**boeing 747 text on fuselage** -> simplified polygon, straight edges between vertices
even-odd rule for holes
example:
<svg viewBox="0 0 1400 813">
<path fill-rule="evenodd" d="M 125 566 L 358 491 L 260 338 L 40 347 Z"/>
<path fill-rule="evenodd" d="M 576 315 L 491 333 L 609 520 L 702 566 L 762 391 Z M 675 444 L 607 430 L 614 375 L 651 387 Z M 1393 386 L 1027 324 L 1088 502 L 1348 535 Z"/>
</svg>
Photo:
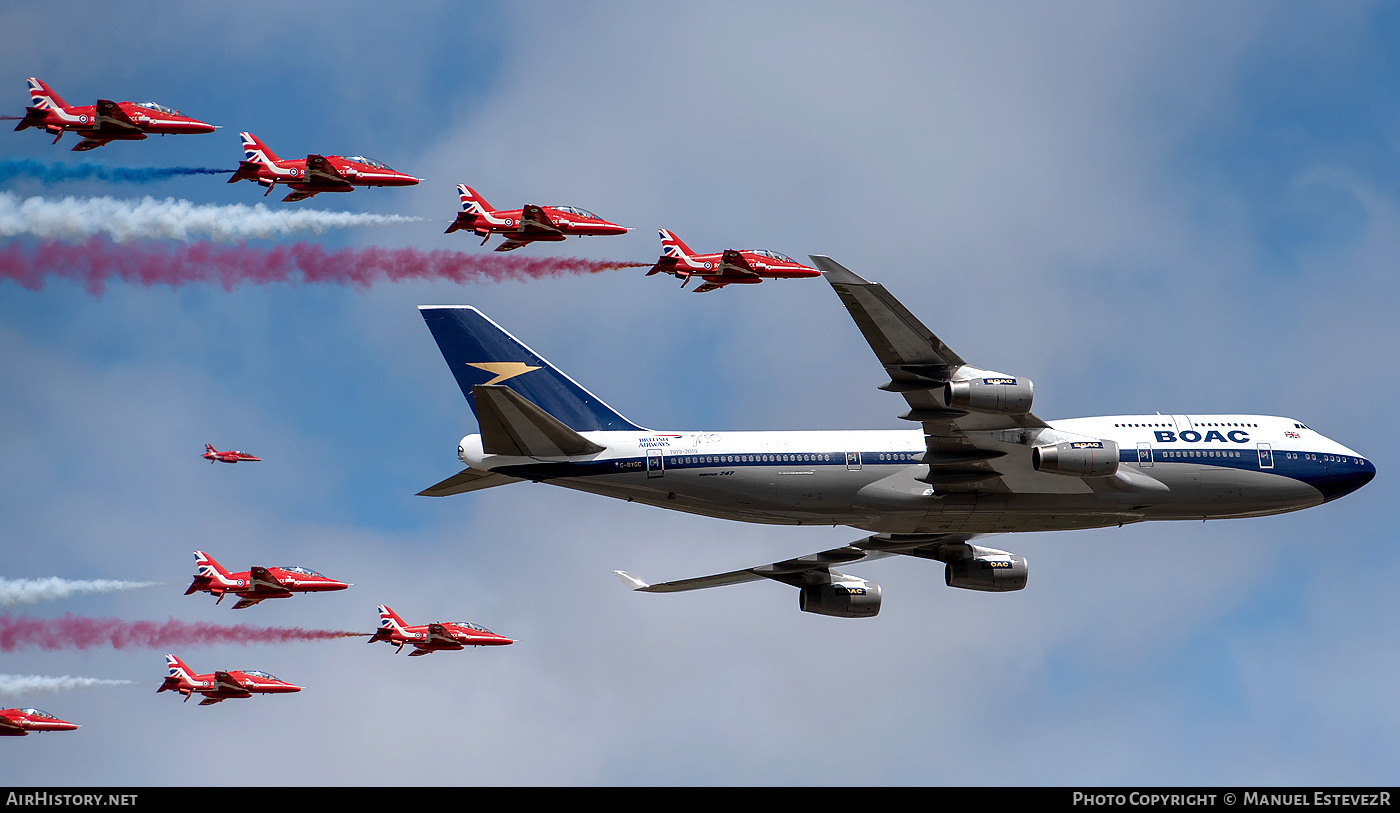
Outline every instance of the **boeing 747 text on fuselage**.
<svg viewBox="0 0 1400 813">
<path fill-rule="evenodd" d="M 617 570 L 618 576 L 636 591 L 671 592 L 769 579 L 798 587 L 803 611 L 842 617 L 869 617 L 879 613 L 880 586 L 836 570 L 859 561 L 898 554 L 942 561 L 948 586 L 994 592 L 1023 589 L 1029 572 L 1025 557 L 976 544 L 984 535 L 1102 527 L 1153 520 L 1196 520 L 1264 516 L 1308 508 L 1351 493 L 1373 479 L 1376 469 L 1365 457 L 1293 419 L 1260 415 L 1126 415 L 1045 421 L 1032 414 L 1033 386 L 1023 377 L 974 367 L 942 342 L 882 286 L 867 281 L 825 256 L 812 259 L 835 290 L 890 378 L 880 389 L 901 395 L 909 407 L 900 417 L 921 427 L 915 431 L 658 432 L 633 424 L 472 307 L 420 306 L 421 313 L 478 420 L 481 432 L 461 438 L 457 455 L 468 468 L 420 493 L 440 497 L 521 481 L 537 481 L 670 509 L 734 520 L 787 525 L 848 525 L 871 534 L 848 545 L 798 558 L 709 576 L 652 584 Z"/>
</svg>

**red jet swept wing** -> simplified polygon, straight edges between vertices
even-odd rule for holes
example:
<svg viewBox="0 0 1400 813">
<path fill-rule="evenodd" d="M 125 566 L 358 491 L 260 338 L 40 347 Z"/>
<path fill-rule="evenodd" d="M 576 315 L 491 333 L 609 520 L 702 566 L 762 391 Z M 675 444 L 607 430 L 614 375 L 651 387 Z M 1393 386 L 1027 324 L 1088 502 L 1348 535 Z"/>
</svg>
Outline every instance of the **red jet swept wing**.
<svg viewBox="0 0 1400 813">
<path fill-rule="evenodd" d="M 84 139 L 72 149 L 79 151 L 91 150 L 115 140 L 145 140 L 149 134 L 169 135 L 213 133 L 218 127 L 183 115 L 177 110 L 152 102 L 116 102 L 103 99 L 90 106 L 70 106 L 41 80 L 32 77 L 28 79 L 32 105 L 26 109 L 26 114 L 16 127 L 16 131 L 32 128 L 44 129 L 55 136 L 55 144 L 65 132 L 74 131 Z"/>
<path fill-rule="evenodd" d="M 266 195 L 278 184 L 283 184 L 294 190 L 282 200 L 299 201 L 323 192 L 351 192 L 355 187 L 406 186 L 418 184 L 422 179 L 398 172 L 381 163 L 364 157 L 310 154 L 304 159 L 282 160 L 253 134 L 241 132 L 245 158 L 227 182 L 249 180 L 267 188 Z"/>
<path fill-rule="evenodd" d="M 174 691 L 184 695 L 186 703 L 195 692 L 203 696 L 200 705 L 209 705 L 233 698 L 247 698 L 256 693 L 288 693 L 301 691 L 302 687 L 280 680 L 270 674 L 256 670 L 238 671 L 218 671 L 208 674 L 196 674 L 174 654 L 166 654 L 168 670 L 167 676 L 157 692 Z"/>
<path fill-rule="evenodd" d="M 205 443 L 206 452 L 202 456 L 212 463 L 217 462 L 233 463 L 242 462 L 261 462 L 261 458 L 239 451 L 218 451 L 210 444 Z"/>
<path fill-rule="evenodd" d="M 381 641 L 396 645 L 400 652 L 405 645 L 411 644 L 416 648 L 409 656 L 422 656 L 438 650 L 460 650 L 468 646 L 488 646 L 513 644 L 513 640 L 494 633 L 484 627 L 468 622 L 441 622 L 412 626 L 408 625 L 386 605 L 380 605 L 378 609 L 380 617 L 380 627 L 370 639 L 369 643 Z"/>
<path fill-rule="evenodd" d="M 570 206 L 548 206 L 528 205 L 516 210 L 495 210 L 472 188 L 464 184 L 457 185 L 462 209 L 444 233 L 450 233 L 460 230 L 470 230 L 483 238 L 482 245 L 494 234 L 503 234 L 506 239 L 494 250 L 509 251 L 539 241 L 556 242 L 565 240 L 569 236 L 592 236 L 625 234 L 631 229 L 610 222 L 587 210 Z"/>
<path fill-rule="evenodd" d="M 64 721 L 45 711 L 35 708 L 13 708 L 11 709 L 0 709 L 0 736 L 25 736 L 32 732 L 69 731 L 77 729 L 79 725 Z"/>
<path fill-rule="evenodd" d="M 716 290 L 730 284 L 756 284 L 766 278 L 777 279 L 788 279 L 820 276 L 820 272 L 781 254 L 764 249 L 736 250 L 731 249 L 715 254 L 696 254 L 671 232 L 661 228 L 662 254 L 657 263 L 647 272 L 648 276 L 659 273 L 671 274 L 682 280 L 682 288 L 695 276 L 704 281 L 694 292 L 701 293 Z"/>
<path fill-rule="evenodd" d="M 237 595 L 240 599 L 232 609 L 242 609 L 253 606 L 266 599 L 291 597 L 295 592 L 317 592 L 342 590 L 351 585 L 325 577 L 309 569 L 293 566 L 267 568 L 256 566 L 247 571 L 229 572 L 204 551 L 195 551 L 196 563 L 196 574 L 185 595 L 203 591 L 217 596 L 217 605 L 227 593 Z"/>
</svg>

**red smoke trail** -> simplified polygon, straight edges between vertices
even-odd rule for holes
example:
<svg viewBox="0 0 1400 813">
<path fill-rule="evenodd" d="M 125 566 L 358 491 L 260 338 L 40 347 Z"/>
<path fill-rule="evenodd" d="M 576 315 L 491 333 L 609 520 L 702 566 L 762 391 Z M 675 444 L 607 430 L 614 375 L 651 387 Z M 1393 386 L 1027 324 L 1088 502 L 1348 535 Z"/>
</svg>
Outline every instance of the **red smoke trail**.
<svg viewBox="0 0 1400 813">
<path fill-rule="evenodd" d="M 31 290 L 41 290 L 49 276 L 82 281 L 93 296 L 101 295 L 108 280 L 175 287 L 190 283 L 216 283 L 228 290 L 239 284 L 306 283 L 354 285 L 363 289 L 377 282 L 397 282 L 409 280 L 444 280 L 458 283 L 531 279 L 592 273 L 647 264 L 573 258 L 484 255 L 448 250 L 421 251 L 416 249 L 350 248 L 329 252 L 322 245 L 303 242 L 265 247 L 199 242 L 169 246 L 131 244 L 115 245 L 98 236 L 80 244 L 45 242 L 25 247 L 13 242 L 0 251 L 0 279 L 10 279 Z"/>
<path fill-rule="evenodd" d="M 42 619 L 0 613 L 0 651 L 9 652 L 22 648 L 37 647 L 44 650 L 83 649 L 110 644 L 116 648 L 161 648 L 196 645 L 300 642 L 369 635 L 364 633 L 342 631 L 216 624 L 204 622 L 191 623 L 170 619 L 166 622 L 128 621 L 112 618 L 86 618 L 67 613 L 60 618 Z"/>
</svg>

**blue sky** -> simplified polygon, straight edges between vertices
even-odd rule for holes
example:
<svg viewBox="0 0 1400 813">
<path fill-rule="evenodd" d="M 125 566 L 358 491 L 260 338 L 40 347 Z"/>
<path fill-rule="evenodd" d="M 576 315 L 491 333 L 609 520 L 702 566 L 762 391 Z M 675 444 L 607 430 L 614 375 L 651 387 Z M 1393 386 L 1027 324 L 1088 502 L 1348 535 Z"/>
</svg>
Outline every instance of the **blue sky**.
<svg viewBox="0 0 1400 813">
<path fill-rule="evenodd" d="M 409 18 L 372 4 L 128 4 L 0 5 L 7 113 L 23 112 L 26 76 L 41 76 L 71 103 L 150 98 L 224 127 L 216 135 L 157 139 L 76 154 L 33 132 L 5 134 L 0 157 L 131 166 L 235 166 L 240 129 L 254 131 L 281 154 L 362 153 L 429 180 L 418 187 L 319 196 L 303 206 L 422 216 L 426 222 L 322 235 L 320 243 L 480 250 L 473 239 L 441 233 L 456 209 L 455 183 L 470 183 L 495 205 L 578 204 L 637 231 L 526 251 L 650 262 L 663 226 L 702 252 L 758 245 L 796 256 L 823 252 L 887 287 L 966 359 L 1036 380 L 1038 415 L 1243 412 L 1292 416 L 1376 461 L 1378 479 L 1349 498 L 1297 514 L 1262 519 L 1003 537 L 995 543 L 1031 559 L 1029 588 L 1003 596 L 948 590 L 935 563 L 881 560 L 852 571 L 884 586 L 880 617 L 849 622 L 798 613 L 792 589 L 768 583 L 668 596 L 629 594 L 608 571 L 620 567 L 657 581 L 745 567 L 830 547 L 863 535 L 850 529 L 770 528 L 691 517 L 534 484 L 436 500 L 413 494 L 456 471 L 455 444 L 476 426 L 414 306 L 473 303 L 637 423 L 661 429 L 897 428 L 903 400 L 876 389 L 884 374 L 823 281 L 776 282 L 698 297 L 636 270 L 530 284 L 145 288 L 112 284 L 99 299 L 65 282 L 35 292 L 0 284 L 0 515 L 7 518 L 0 576 L 163 580 L 165 587 L 33 606 L 28 612 L 373 629 L 378 602 L 413 620 L 468 618 L 519 640 L 513 647 L 410 659 L 350 640 L 298 646 L 188 648 L 179 654 L 196 669 L 259 668 L 309 687 L 304 693 L 200 708 L 154 692 L 163 675 L 162 651 L 0 653 L 0 672 L 128 679 L 138 683 L 17 699 L 85 724 L 78 733 L 8 740 L 0 780 L 29 784 L 389 784 L 425 777 L 452 784 L 1396 784 L 1399 560 L 1389 515 L 1396 440 L 1375 430 L 1396 400 L 1400 105 L 1394 50 L 1400 16 L 1388 5 L 1168 4 L 817 4 L 416 4 Z M 238 612 L 183 593 L 197 548 L 232 566 L 302 564 L 357 586 Z M 206 203 L 256 202 L 260 189 L 196 176 L 147 186 L 8 184 L 16 194 L 170 196 Z M 203 442 L 255 451 L 265 464 L 211 467 L 198 458 Z"/>
</svg>

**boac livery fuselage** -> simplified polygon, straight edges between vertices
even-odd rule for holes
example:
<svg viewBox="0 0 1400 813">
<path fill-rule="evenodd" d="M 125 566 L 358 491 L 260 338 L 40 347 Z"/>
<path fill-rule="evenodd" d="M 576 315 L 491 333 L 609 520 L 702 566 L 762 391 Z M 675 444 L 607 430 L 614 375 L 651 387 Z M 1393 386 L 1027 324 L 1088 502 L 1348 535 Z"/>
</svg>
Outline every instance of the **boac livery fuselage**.
<svg viewBox="0 0 1400 813">
<path fill-rule="evenodd" d="M 482 430 L 461 439 L 457 455 L 468 468 L 421 493 L 440 497 L 520 481 L 545 482 L 611 497 L 725 519 L 788 525 L 847 525 L 872 534 L 841 548 L 726 573 L 655 584 L 615 571 L 627 586 L 646 592 L 673 592 L 770 578 L 800 588 L 800 609 L 832 616 L 867 617 L 879 612 L 880 586 L 834 569 L 861 560 L 901 554 L 943 562 L 948 586 L 994 592 L 1022 589 L 1029 573 L 1025 557 L 971 543 L 988 534 L 1104 527 L 1151 520 L 1196 520 L 1263 516 L 1307 508 L 1347 495 L 1373 479 L 1375 468 L 1364 456 L 1290 418 L 1243 414 L 1126 415 L 1045 421 L 1030 413 L 1034 390 L 1029 379 L 970 366 L 888 293 L 826 257 L 813 257 L 891 379 L 881 389 L 902 395 L 910 408 L 898 417 L 920 426 L 908 431 L 655 432 L 630 422 L 471 307 L 422 306 L 421 311 Z"/>
</svg>

